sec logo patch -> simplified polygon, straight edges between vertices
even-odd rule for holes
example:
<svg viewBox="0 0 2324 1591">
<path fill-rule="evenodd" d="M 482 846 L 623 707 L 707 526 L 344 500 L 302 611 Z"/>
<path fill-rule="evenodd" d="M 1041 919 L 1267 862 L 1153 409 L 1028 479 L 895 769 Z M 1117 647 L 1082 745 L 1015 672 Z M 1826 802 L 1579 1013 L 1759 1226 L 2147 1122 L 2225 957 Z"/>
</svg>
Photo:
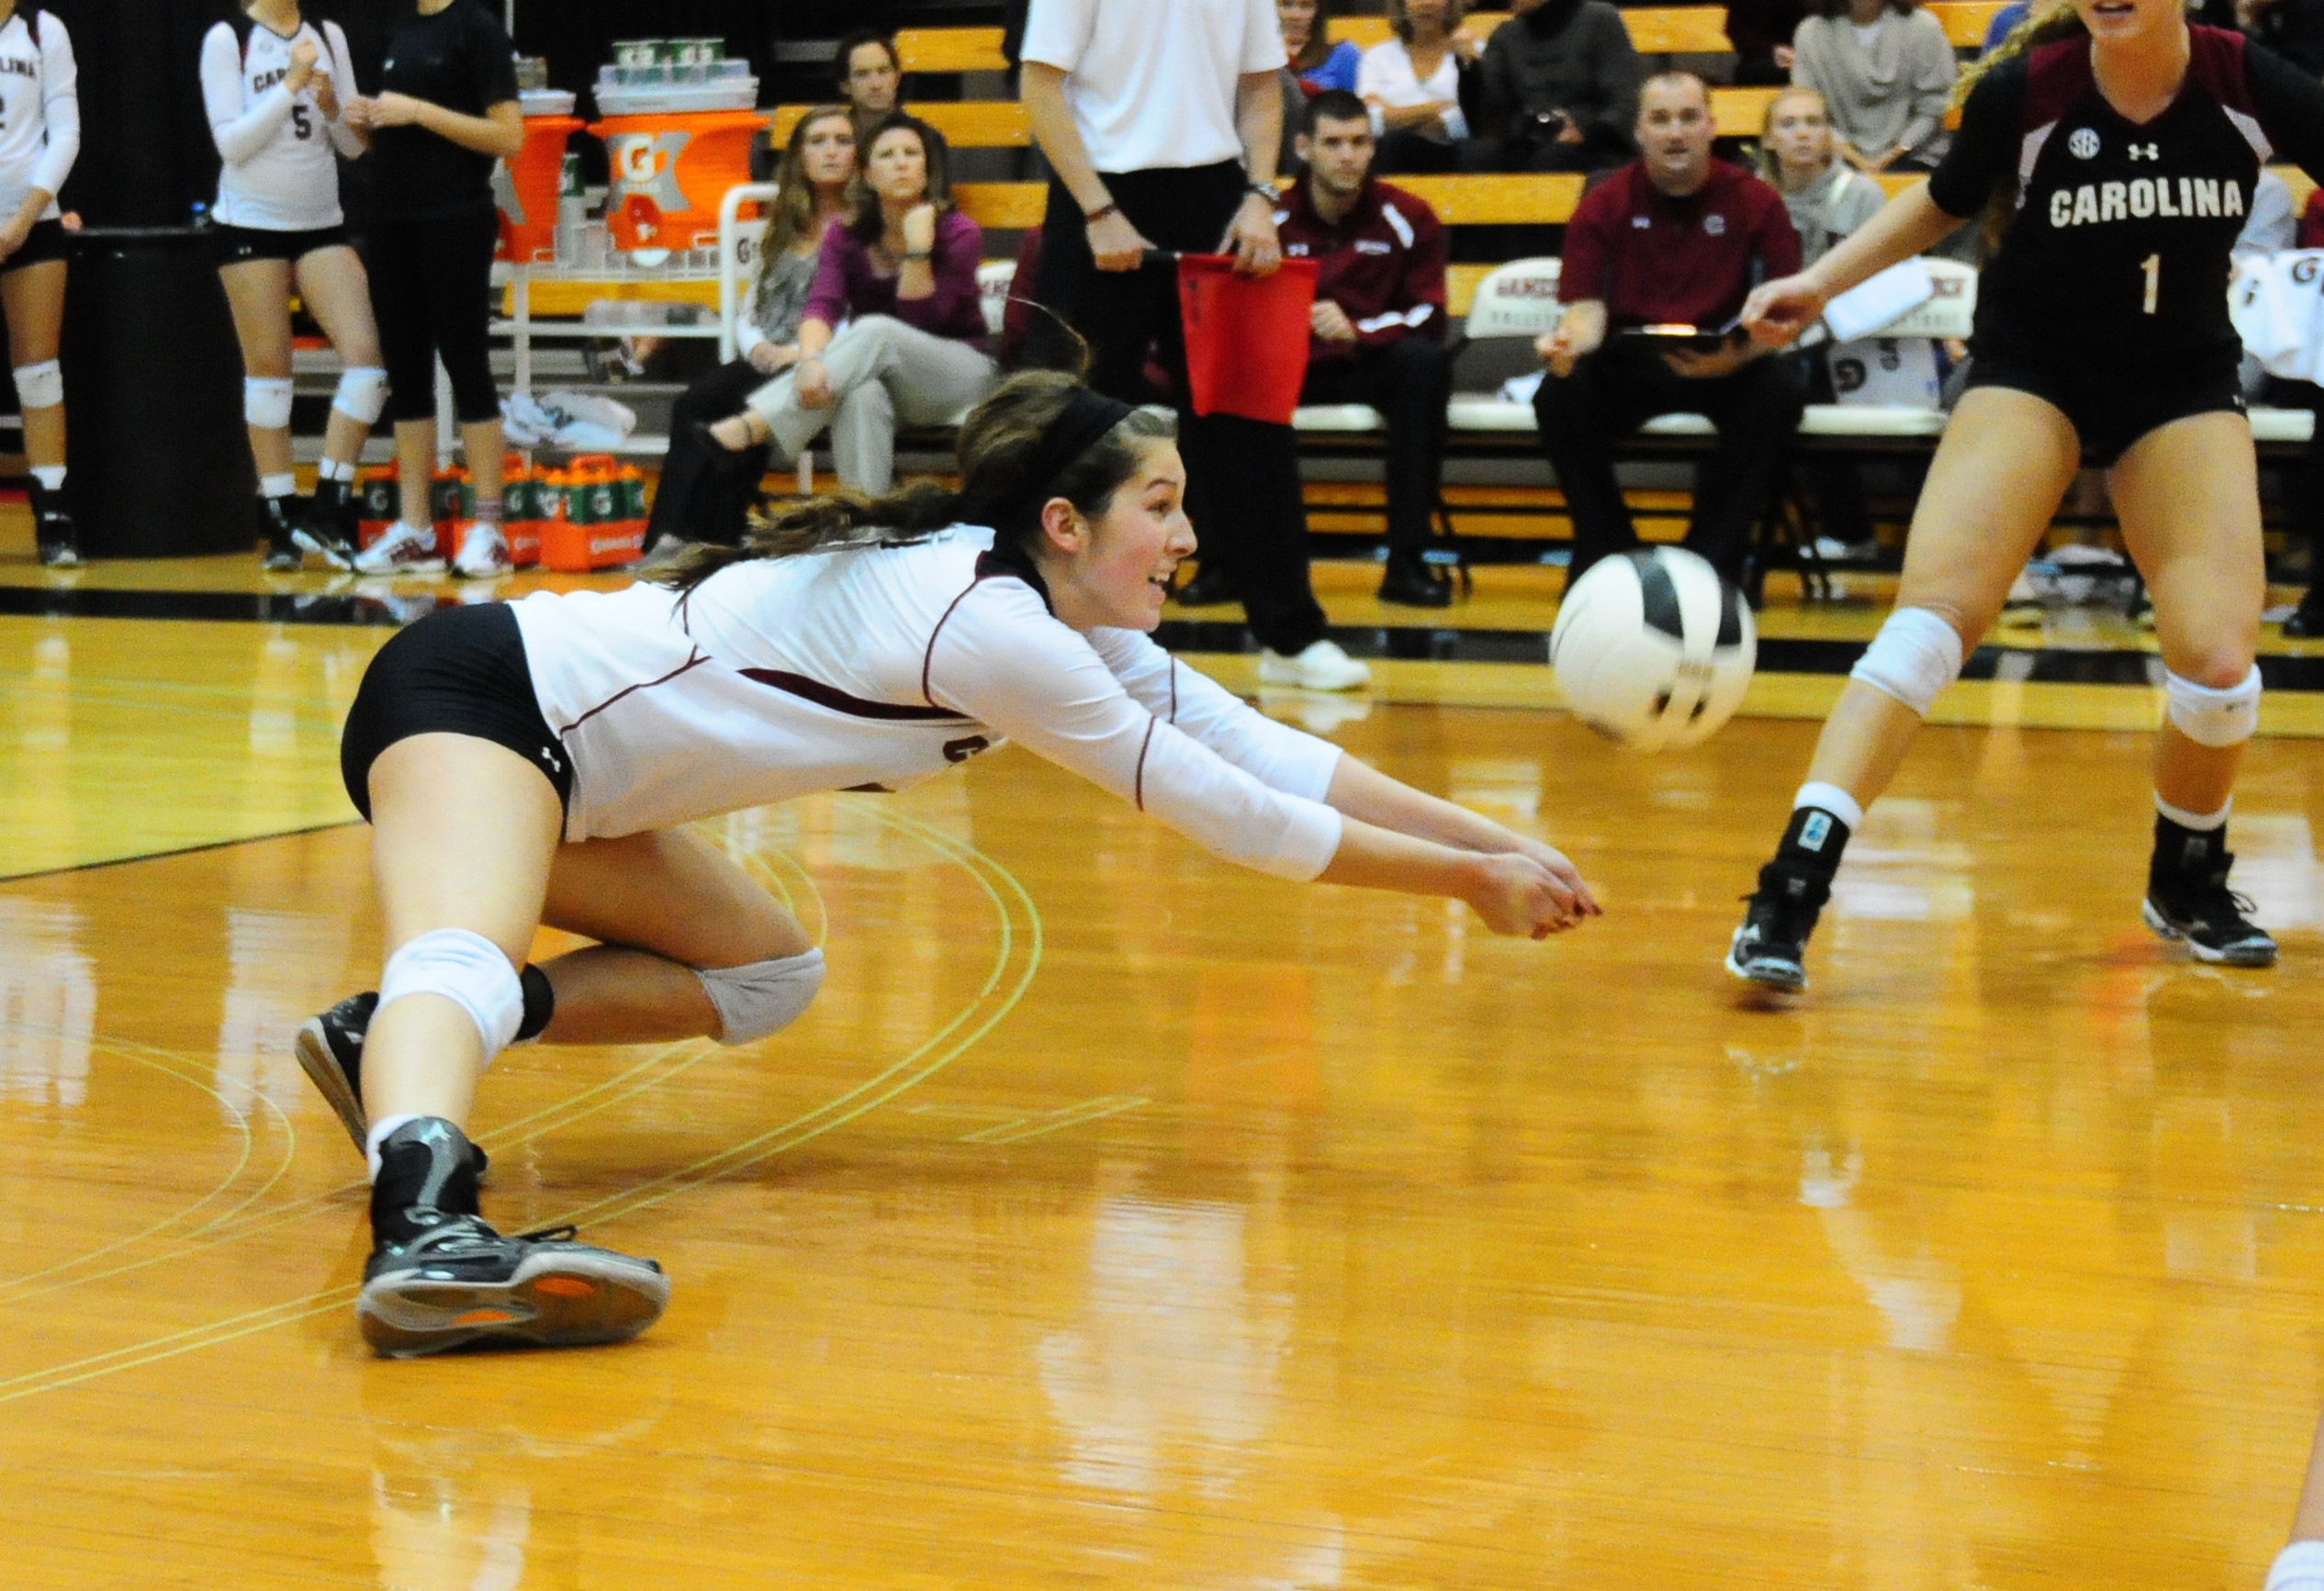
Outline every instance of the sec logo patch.
<svg viewBox="0 0 2324 1591">
<path fill-rule="evenodd" d="M 2071 135 L 2068 147 L 2071 152 L 2079 159 L 2087 160 L 2096 157 L 2101 149 L 2101 140 L 2099 134 L 2093 129 L 2085 127 L 2077 129 Z"/>
</svg>

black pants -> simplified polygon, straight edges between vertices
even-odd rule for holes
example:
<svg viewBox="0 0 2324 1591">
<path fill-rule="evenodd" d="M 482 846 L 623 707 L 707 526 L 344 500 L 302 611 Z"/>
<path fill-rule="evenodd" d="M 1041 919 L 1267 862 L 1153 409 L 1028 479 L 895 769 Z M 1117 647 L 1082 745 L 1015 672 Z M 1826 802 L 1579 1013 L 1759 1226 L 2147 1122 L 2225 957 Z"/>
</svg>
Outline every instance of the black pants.
<svg viewBox="0 0 2324 1591">
<path fill-rule="evenodd" d="M 2317 426 L 2297 466 L 2290 472 L 2284 500 L 2290 542 L 2306 547 L 2309 555 L 2308 590 L 2302 598 L 2300 608 L 2311 613 L 2324 611 L 2324 388 L 2307 382 L 2271 378 L 2260 400 L 2272 407 L 2307 409 L 2316 414 Z"/>
<path fill-rule="evenodd" d="M 1416 554 L 1426 548 L 1439 496 L 1452 376 L 1451 362 L 1445 345 L 1414 334 L 1380 348 L 1362 351 L 1349 357 L 1310 362 L 1301 400 L 1312 404 L 1363 403 L 1380 410 L 1387 421 L 1386 474 L 1388 545 L 1393 553 Z"/>
<path fill-rule="evenodd" d="M 497 238 L 497 215 L 488 208 L 434 218 L 375 220 L 367 232 L 365 262 L 390 393 L 385 414 L 391 422 L 431 419 L 434 413 L 434 360 L 441 355 L 453 388 L 456 417 L 464 424 L 500 418 L 499 395 L 488 363 L 489 275 Z"/>
<path fill-rule="evenodd" d="M 1675 373 L 1649 340 L 1618 335 L 1578 363 L 1569 377 L 1545 376 L 1534 403 L 1542 442 L 1566 499 L 1575 531 L 1569 583 L 1600 557 L 1638 545 L 1635 530 L 1615 478 L 1612 445 L 1652 418 L 1674 412 L 1703 413 L 1718 430 L 1718 446 L 1698 469 L 1687 545 L 1732 579 L 1739 578 L 1754 526 L 1769 504 L 1804 407 L 1802 379 L 1793 361 L 1760 357 L 1723 378 L 1688 378 Z"/>
<path fill-rule="evenodd" d="M 1053 179 L 1043 229 L 1038 294 L 1090 345 L 1090 385 L 1125 402 L 1148 402 L 1155 397 L 1142 375 L 1150 350 L 1158 353 L 1180 409 L 1180 442 L 1189 475 L 1188 505 L 1206 558 L 1224 566 L 1240 591 L 1252 631 L 1263 646 L 1294 655 L 1325 634 L 1325 618 L 1309 585 L 1305 513 L 1293 429 L 1228 415 L 1196 417 L 1186 400 L 1185 361 L 1174 263 L 1162 260 L 1126 273 L 1100 272 L 1089 252 L 1084 219 L 1070 192 Z M 1224 162 L 1211 166 L 1101 174 L 1126 218 L 1160 249 L 1173 252 L 1214 253 L 1242 200 L 1246 180 L 1240 165 Z M 1026 364 L 1071 368 L 1077 351 L 1044 319 L 1028 340 Z"/>
<path fill-rule="evenodd" d="M 739 452 L 714 458 L 694 435 L 693 421 L 711 422 L 739 413 L 746 397 L 770 379 L 744 359 L 726 364 L 695 379 L 673 404 L 668 445 L 650 513 L 647 543 L 650 547 L 666 536 L 691 542 L 739 546 L 747 528 L 747 516 L 770 460 L 772 446 L 763 443 Z"/>
</svg>

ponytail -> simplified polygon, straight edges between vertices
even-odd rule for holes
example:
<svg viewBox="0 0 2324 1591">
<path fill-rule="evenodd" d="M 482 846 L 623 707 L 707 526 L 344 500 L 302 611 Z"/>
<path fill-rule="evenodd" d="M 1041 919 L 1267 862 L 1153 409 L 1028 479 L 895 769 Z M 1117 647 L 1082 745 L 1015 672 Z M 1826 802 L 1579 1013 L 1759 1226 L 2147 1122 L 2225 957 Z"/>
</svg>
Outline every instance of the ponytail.
<svg viewBox="0 0 2324 1591">
<path fill-rule="evenodd" d="M 1996 65 L 2047 43 L 2087 34 L 2087 28 L 2071 0 L 2058 0 L 2052 5 L 2028 13 L 2007 36 L 1957 77 L 1950 97 L 1950 105 L 1955 110 L 1964 106 L 1974 85 Z"/>
<path fill-rule="evenodd" d="M 904 545 L 921 541 L 957 521 L 960 495 L 934 482 L 915 480 L 877 499 L 848 491 L 792 502 L 770 513 L 755 513 L 742 546 L 696 544 L 649 579 L 689 593 L 713 575 L 732 565 L 755 559 L 780 558 L 875 545 Z"/>
</svg>

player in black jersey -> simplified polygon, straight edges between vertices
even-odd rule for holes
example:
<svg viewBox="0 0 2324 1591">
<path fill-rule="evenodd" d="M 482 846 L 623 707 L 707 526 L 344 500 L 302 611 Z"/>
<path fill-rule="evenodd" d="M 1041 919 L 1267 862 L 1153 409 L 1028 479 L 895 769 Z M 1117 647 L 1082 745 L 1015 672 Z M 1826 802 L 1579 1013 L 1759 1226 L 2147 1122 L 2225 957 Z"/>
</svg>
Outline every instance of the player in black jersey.
<svg viewBox="0 0 2324 1591">
<path fill-rule="evenodd" d="M 2007 590 L 2082 465 L 2111 466 L 2113 495 L 2128 548 L 2151 591 L 2168 704 L 2155 759 L 2156 828 L 2143 920 L 2206 962 L 2269 966 L 2276 947 L 2228 886 L 2227 820 L 2241 747 L 2254 729 L 2262 680 L 2253 660 L 2265 586 L 2253 445 L 2234 376 L 2240 346 L 2226 312 L 2229 256 L 2263 162 L 2280 157 L 2324 173 L 2324 85 L 2230 32 L 2189 25 L 2178 0 L 2077 0 L 2038 14 L 1970 82 L 1959 136 L 1929 184 L 1905 193 L 1806 273 L 1761 286 L 1744 310 L 1754 337 L 1780 346 L 1815 320 L 1829 297 L 1933 245 L 1963 219 L 1991 208 L 2001 241 L 1980 286 L 1970 387 L 1949 423 L 1915 510 L 1896 608 L 1865 654 L 1829 719 L 1775 857 L 1764 868 L 1726 961 L 1735 975 L 1779 990 L 1804 988 L 1803 952 L 1850 833 L 1892 776 L 1923 716 L 1996 618 Z"/>
</svg>

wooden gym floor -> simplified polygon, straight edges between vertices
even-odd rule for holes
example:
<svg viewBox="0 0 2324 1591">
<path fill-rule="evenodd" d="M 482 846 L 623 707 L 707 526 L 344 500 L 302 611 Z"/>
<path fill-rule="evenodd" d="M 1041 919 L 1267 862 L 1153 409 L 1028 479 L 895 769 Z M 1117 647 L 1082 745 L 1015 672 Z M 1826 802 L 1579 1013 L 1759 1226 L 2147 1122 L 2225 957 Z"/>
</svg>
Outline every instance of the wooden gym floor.
<svg viewBox="0 0 2324 1591">
<path fill-rule="evenodd" d="M 0 611 L 0 1586 L 870 1587 L 2255 1588 L 2286 1527 L 2324 1382 L 2324 1144 L 2314 1078 L 2324 1009 L 2324 747 L 2299 733 L 2255 744 L 2235 818 L 2240 880 L 2285 947 L 2272 973 L 2192 968 L 2137 925 L 2152 696 L 2135 632 L 2069 634 L 1959 689 L 1856 845 L 1802 1001 L 1746 1000 L 1716 963 L 1839 673 L 1812 644 L 1868 635 L 1880 606 L 1771 610 L 1766 630 L 1814 668 L 1762 675 L 1750 715 L 1686 757 L 1621 756 L 1555 710 L 1522 651 L 1555 590 L 1496 571 L 1473 607 L 1420 622 L 1370 606 L 1361 569 L 1323 573 L 1336 623 L 1393 653 L 1370 700 L 1266 699 L 1378 765 L 1564 844 L 1604 892 L 1605 921 L 1546 946 L 1495 940 L 1445 903 L 1285 885 L 1215 864 L 1151 823 L 1014 749 L 907 796 L 818 798 L 713 825 L 826 943 L 832 979 L 798 1027 L 753 1048 L 518 1049 L 486 1081 L 477 1128 L 495 1158 L 487 1211 L 513 1229 L 568 1220 L 674 1272 L 670 1316 L 623 1349 L 383 1363 L 364 1355 L 349 1309 L 363 1255 L 360 1162 L 288 1054 L 296 1023 L 372 978 L 378 956 L 364 839 L 337 785 L 336 724 L 386 624 L 293 599 L 331 595 L 319 577 L 273 586 L 239 559 L 179 571 L 99 566 L 64 581 L 0 561 L 19 603 Z M 2302 656 L 2274 644 L 2273 729 L 2324 725 Z M 243 618 L 125 617 L 176 597 L 244 600 Z"/>
</svg>

